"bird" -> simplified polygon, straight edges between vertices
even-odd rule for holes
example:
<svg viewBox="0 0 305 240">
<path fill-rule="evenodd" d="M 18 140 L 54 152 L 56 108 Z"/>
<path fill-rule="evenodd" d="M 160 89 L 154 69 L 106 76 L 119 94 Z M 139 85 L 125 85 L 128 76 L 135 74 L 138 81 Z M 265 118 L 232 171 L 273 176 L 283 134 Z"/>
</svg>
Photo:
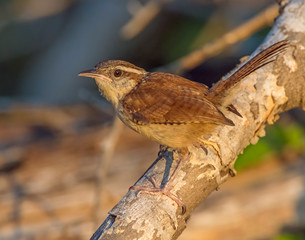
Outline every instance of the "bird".
<svg viewBox="0 0 305 240">
<path fill-rule="evenodd" d="M 289 45 L 289 41 L 283 40 L 272 45 L 263 50 L 240 66 L 235 72 L 228 77 L 216 83 L 210 88 L 204 84 L 192 81 L 183 77 L 169 73 L 159 72 L 149 72 L 140 67 L 126 61 L 118 60 L 109 60 L 100 62 L 92 69 L 80 72 L 78 76 L 89 77 L 94 79 L 100 92 L 113 106 L 118 116 L 122 121 L 126 125 L 137 132 L 162 145 L 176 149 L 183 153 L 187 157 L 188 146 L 201 146 L 204 150 L 206 145 L 210 145 L 219 153 L 219 148 L 217 144 L 209 141 L 202 137 L 214 132 L 216 127 L 221 125 L 234 126 L 234 122 L 226 116 L 227 110 L 242 118 L 242 116 L 230 101 L 230 89 L 237 85 L 241 80 L 253 72 L 267 64 L 275 60 L 277 55 L 283 51 Z M 183 205 L 177 197 L 173 195 L 163 187 L 159 191 L 170 197 L 179 205 Z M 158 190 L 153 180 L 154 187 L 149 189 L 154 193 Z M 149 191 L 148 187 L 134 189 Z"/>
</svg>

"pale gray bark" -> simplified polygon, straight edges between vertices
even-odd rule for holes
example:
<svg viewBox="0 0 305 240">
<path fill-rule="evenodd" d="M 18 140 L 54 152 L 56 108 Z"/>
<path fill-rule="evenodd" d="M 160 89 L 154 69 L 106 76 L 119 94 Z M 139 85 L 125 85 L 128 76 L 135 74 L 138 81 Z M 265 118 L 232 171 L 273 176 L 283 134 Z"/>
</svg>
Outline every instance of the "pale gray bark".
<svg viewBox="0 0 305 240">
<path fill-rule="evenodd" d="M 235 123 L 235 127 L 227 126 L 220 126 L 208 140 L 215 142 L 220 146 L 221 154 L 221 162 L 213 148 L 208 147 L 208 155 L 202 149 L 190 148 L 191 156 L 189 160 L 182 165 L 176 177 L 171 180 L 173 184 L 172 193 L 177 195 L 186 205 L 186 213 L 182 215 L 181 210 L 173 200 L 161 194 L 156 195 L 141 193 L 137 196 L 134 190 L 129 191 L 123 198 L 109 213 L 110 214 L 91 239 L 139 239 L 143 240 L 150 239 L 176 239 L 185 228 L 192 212 L 201 201 L 218 188 L 218 186 L 229 178 L 232 167 L 237 157 L 247 145 L 256 143 L 260 137 L 264 136 L 266 124 L 271 124 L 277 119 L 280 113 L 296 107 L 305 107 L 305 2 L 301 0 L 291 0 L 288 4 L 282 7 L 280 15 L 276 20 L 272 29 L 260 47 L 256 52 L 276 42 L 286 39 L 290 41 L 291 45 L 276 61 L 258 70 L 246 78 L 230 92 L 230 96 L 234 95 L 232 103 L 244 117 L 242 119 L 231 113 L 225 113 Z M 148 178 L 153 176 L 159 184 L 166 181 L 167 177 L 174 168 L 178 160 L 178 156 L 175 152 L 167 151 L 159 157 L 146 173 L 138 180 L 137 185 L 152 186 Z"/>
</svg>

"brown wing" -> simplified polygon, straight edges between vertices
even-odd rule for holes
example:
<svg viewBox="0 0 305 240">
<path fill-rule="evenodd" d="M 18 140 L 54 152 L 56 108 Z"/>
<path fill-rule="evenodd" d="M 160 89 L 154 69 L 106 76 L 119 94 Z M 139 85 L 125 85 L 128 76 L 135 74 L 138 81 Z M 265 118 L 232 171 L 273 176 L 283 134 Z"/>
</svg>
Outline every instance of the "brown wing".
<svg viewBox="0 0 305 240">
<path fill-rule="evenodd" d="M 208 92 L 208 87 L 202 84 L 190 81 L 184 78 L 169 74 L 162 73 L 164 77 L 160 79 L 160 74 L 156 73 L 150 73 L 145 80 L 140 83 L 137 88 L 127 95 L 125 97 L 122 101 L 123 108 L 130 116 L 133 121 L 139 124 L 174 124 L 197 123 L 212 123 L 219 124 L 234 125 L 232 121 L 228 119 L 217 109 L 215 105 L 206 99 L 205 96 Z"/>
</svg>

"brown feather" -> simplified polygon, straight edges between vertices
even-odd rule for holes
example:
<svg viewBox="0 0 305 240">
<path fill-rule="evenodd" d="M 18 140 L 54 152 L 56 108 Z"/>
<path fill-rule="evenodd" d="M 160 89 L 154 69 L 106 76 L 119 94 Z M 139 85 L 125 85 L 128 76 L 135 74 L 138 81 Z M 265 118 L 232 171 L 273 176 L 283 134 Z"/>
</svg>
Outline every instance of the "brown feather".
<svg viewBox="0 0 305 240">
<path fill-rule="evenodd" d="M 130 116 L 131 120 L 139 124 L 140 122 L 142 125 L 151 124 L 176 124 L 199 123 L 206 123 L 234 125 L 234 123 L 223 115 L 214 104 L 207 100 L 205 96 L 208 92 L 208 87 L 202 84 L 190 81 L 181 77 L 175 75 L 164 73 L 150 73 L 148 78 L 139 83 L 135 89 L 124 97 L 121 102 L 123 108 Z"/>
<path fill-rule="evenodd" d="M 267 64 L 273 62 L 278 54 L 282 52 L 289 46 L 289 41 L 284 40 L 270 46 L 256 55 L 242 66 L 230 76 L 226 79 L 218 82 L 210 89 L 207 98 L 216 103 L 220 101 L 220 100 L 227 91 L 229 89 L 238 83 L 244 78 L 249 75 L 253 72 Z"/>
</svg>

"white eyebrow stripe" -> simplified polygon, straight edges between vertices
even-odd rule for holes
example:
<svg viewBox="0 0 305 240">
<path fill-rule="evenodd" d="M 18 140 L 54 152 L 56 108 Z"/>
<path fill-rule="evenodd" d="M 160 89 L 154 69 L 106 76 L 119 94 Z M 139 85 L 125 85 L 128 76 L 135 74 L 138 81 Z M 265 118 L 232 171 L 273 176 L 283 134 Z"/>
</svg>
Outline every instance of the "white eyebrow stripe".
<svg viewBox="0 0 305 240">
<path fill-rule="evenodd" d="M 142 74 L 143 72 L 137 69 L 129 67 L 121 66 L 117 66 L 117 68 L 125 72 L 132 72 L 138 74 Z"/>
</svg>

